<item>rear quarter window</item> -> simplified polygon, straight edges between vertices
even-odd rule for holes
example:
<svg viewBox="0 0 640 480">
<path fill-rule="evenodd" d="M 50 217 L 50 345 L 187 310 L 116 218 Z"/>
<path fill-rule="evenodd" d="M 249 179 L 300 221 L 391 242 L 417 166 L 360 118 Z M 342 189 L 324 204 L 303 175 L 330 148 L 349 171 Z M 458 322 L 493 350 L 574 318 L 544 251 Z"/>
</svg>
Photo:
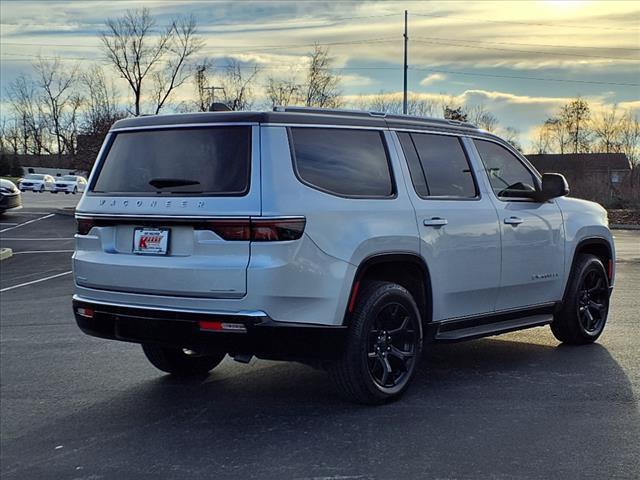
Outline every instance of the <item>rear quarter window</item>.
<svg viewBox="0 0 640 480">
<path fill-rule="evenodd" d="M 118 132 L 113 139 L 91 189 L 93 193 L 148 195 L 243 195 L 247 193 L 249 186 L 251 139 L 251 128 L 246 126 L 230 127 L 184 128 Z"/>
<path fill-rule="evenodd" d="M 385 143 L 382 132 L 371 130 L 320 128 L 290 128 L 290 137 L 296 173 L 302 182 L 314 188 L 334 195 L 350 197 L 379 197 L 386 198 L 394 195 L 393 182 Z"/>
</svg>

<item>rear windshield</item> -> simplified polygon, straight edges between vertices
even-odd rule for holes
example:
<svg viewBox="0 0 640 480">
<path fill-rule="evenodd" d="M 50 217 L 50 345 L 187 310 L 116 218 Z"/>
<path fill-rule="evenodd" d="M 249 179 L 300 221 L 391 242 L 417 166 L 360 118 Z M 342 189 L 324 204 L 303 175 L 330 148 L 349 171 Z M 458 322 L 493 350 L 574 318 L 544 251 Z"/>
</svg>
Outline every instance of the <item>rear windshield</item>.
<svg viewBox="0 0 640 480">
<path fill-rule="evenodd" d="M 174 194 L 199 195 L 241 195 L 247 192 L 249 184 L 251 127 L 241 126 L 225 127 L 166 129 L 117 133 L 111 144 L 91 190 L 96 193 L 150 195 L 169 195 Z"/>
</svg>

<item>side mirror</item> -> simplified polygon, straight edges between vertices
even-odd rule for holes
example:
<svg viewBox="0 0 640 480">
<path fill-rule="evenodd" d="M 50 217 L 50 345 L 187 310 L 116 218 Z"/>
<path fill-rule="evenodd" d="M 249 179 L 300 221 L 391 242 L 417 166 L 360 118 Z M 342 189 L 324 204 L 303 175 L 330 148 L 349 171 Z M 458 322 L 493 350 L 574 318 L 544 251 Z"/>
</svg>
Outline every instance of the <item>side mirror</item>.
<svg viewBox="0 0 640 480">
<path fill-rule="evenodd" d="M 562 174 L 554 173 L 544 173 L 542 176 L 542 188 L 539 194 L 539 201 L 546 201 L 555 198 L 565 196 L 569 194 L 569 187 L 565 178 Z"/>
</svg>

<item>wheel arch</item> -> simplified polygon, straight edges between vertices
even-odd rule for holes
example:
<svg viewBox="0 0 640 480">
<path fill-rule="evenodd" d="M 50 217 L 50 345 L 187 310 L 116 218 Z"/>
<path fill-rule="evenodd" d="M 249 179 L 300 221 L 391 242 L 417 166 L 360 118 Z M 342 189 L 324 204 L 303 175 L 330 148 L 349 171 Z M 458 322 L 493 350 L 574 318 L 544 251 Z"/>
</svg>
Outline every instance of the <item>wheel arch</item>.
<svg viewBox="0 0 640 480">
<path fill-rule="evenodd" d="M 590 254 L 594 255 L 602 261 L 608 276 L 610 286 L 613 286 L 614 274 L 614 250 L 608 239 L 601 237 L 588 237 L 579 241 L 574 249 L 569 271 L 567 277 L 563 294 L 563 302 L 566 297 L 573 272 L 575 266 L 579 255 L 586 254 Z"/>
<path fill-rule="evenodd" d="M 353 279 L 343 321 L 344 326 L 349 323 L 349 317 L 356 301 L 363 282 L 370 280 L 382 280 L 397 283 L 407 289 L 412 295 L 418 306 L 424 326 L 431 321 L 433 312 L 432 303 L 432 284 L 429 269 L 423 258 L 416 253 L 404 252 L 388 252 L 386 253 L 378 253 L 367 257 L 359 264 Z"/>
</svg>

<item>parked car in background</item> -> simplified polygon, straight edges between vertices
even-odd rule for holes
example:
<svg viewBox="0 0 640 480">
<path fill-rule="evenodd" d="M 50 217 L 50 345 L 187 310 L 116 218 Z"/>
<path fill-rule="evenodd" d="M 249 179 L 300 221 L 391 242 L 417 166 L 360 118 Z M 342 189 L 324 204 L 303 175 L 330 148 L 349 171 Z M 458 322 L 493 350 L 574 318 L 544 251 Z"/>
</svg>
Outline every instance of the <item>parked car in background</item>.
<svg viewBox="0 0 640 480">
<path fill-rule="evenodd" d="M 64 175 L 66 176 L 57 177 L 54 185 L 52 189 L 52 193 L 64 192 L 66 194 L 70 193 L 75 194 L 79 192 L 84 192 L 86 185 L 87 181 L 84 177 L 75 175 Z"/>
<path fill-rule="evenodd" d="M 22 202 L 21 199 L 21 194 L 19 190 L 14 183 L 8 180 L 4 179 L 0 179 L 0 214 L 8 210 L 21 207 Z"/>
<path fill-rule="evenodd" d="M 47 190 L 51 191 L 55 183 L 54 177 L 50 175 L 42 174 L 27 174 L 24 178 L 20 180 L 18 185 L 19 189 L 23 192 L 29 190 L 36 192 L 43 192 Z"/>
</svg>

